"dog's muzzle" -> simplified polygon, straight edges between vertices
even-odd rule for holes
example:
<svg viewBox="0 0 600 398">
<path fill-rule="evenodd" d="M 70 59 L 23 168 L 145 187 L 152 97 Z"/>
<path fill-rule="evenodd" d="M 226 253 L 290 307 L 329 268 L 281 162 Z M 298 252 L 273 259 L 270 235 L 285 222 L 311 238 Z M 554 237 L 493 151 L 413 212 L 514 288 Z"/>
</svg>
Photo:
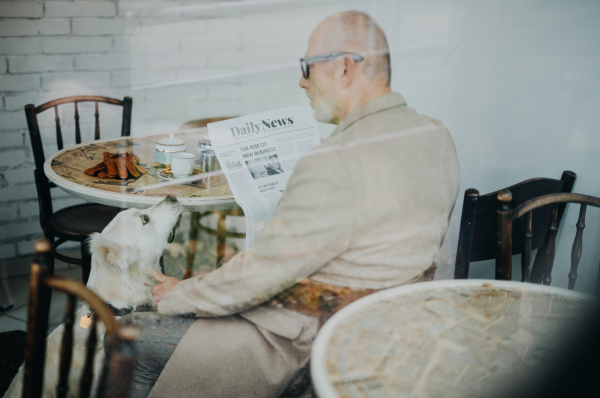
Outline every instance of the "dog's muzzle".
<svg viewBox="0 0 600 398">
<path fill-rule="evenodd" d="M 169 244 L 173 242 L 177 231 L 179 228 L 182 216 L 181 214 L 180 214 L 173 228 L 168 237 L 167 241 Z"/>
</svg>

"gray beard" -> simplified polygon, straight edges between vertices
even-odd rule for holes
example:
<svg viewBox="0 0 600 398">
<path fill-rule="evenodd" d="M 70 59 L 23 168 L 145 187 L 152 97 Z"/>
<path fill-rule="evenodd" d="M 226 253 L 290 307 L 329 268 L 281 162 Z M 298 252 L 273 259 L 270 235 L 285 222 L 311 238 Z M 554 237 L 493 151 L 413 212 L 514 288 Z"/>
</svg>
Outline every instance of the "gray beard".
<svg viewBox="0 0 600 398">
<path fill-rule="evenodd" d="M 332 123 L 334 116 L 333 117 L 334 106 L 332 103 L 324 101 L 313 109 L 314 111 L 314 116 L 317 121 L 323 123 Z"/>
</svg>

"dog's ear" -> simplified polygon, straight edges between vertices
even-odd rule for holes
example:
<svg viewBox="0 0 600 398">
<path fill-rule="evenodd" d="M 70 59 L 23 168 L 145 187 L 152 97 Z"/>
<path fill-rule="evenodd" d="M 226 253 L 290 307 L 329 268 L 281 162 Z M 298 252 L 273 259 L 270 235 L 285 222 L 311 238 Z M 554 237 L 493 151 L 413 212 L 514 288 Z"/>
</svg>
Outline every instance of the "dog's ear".
<svg viewBox="0 0 600 398">
<path fill-rule="evenodd" d="M 97 265 L 98 264 L 113 266 L 125 270 L 129 268 L 132 261 L 135 261 L 135 253 L 134 253 L 121 244 L 110 241 L 102 237 L 101 233 L 95 233 L 90 235 L 89 242 L 90 252 Z"/>
</svg>

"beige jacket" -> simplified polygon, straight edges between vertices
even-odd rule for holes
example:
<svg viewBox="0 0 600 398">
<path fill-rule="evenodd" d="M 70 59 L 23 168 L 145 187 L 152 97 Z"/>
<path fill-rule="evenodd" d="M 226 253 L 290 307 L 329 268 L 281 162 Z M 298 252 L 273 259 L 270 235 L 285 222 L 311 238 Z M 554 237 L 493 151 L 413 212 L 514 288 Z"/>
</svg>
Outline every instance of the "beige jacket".
<svg viewBox="0 0 600 398">
<path fill-rule="evenodd" d="M 456 152 L 449 132 L 440 121 L 421 115 L 407 106 L 399 93 L 389 93 L 373 99 L 348 115 L 325 142 L 303 156 L 296 166 L 278 206 L 276 215 L 264 232 L 249 249 L 238 254 L 222 267 L 204 277 L 183 281 L 164 297 L 157 308 L 163 314 L 192 313 L 199 317 L 224 316 L 239 313 L 254 307 L 303 278 L 344 286 L 368 288 L 384 288 L 403 284 L 417 277 L 430 266 L 444 238 L 459 189 L 460 174 Z"/>
<path fill-rule="evenodd" d="M 299 378 L 309 359 L 311 344 L 317 329 L 316 318 L 279 308 L 258 305 L 303 278 L 350 287 L 381 288 L 399 285 L 416 279 L 430 266 L 444 238 L 459 188 L 460 175 L 456 153 L 450 134 L 441 122 L 419 114 L 407 106 L 401 94 L 391 93 L 373 99 L 348 115 L 324 143 L 308 153 L 298 162 L 279 204 L 275 217 L 264 232 L 247 251 L 238 254 L 222 267 L 204 277 L 181 281 L 159 302 L 158 311 L 164 314 L 192 314 L 199 317 L 179 343 L 152 391 L 150 398 L 168 396 L 279 397 L 286 386 Z"/>
</svg>

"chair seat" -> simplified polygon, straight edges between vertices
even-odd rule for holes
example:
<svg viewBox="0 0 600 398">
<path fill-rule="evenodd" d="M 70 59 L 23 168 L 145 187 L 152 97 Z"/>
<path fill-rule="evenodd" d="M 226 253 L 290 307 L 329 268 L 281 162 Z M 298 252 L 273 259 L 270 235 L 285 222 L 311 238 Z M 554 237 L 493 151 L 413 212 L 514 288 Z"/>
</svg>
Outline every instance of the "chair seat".
<svg viewBox="0 0 600 398">
<path fill-rule="evenodd" d="M 122 209 L 114 207 L 90 203 L 65 208 L 54 213 L 50 221 L 49 226 L 53 232 L 57 234 L 57 236 L 62 235 L 64 239 L 83 241 L 89 235 L 96 232 L 101 232 Z"/>
</svg>

